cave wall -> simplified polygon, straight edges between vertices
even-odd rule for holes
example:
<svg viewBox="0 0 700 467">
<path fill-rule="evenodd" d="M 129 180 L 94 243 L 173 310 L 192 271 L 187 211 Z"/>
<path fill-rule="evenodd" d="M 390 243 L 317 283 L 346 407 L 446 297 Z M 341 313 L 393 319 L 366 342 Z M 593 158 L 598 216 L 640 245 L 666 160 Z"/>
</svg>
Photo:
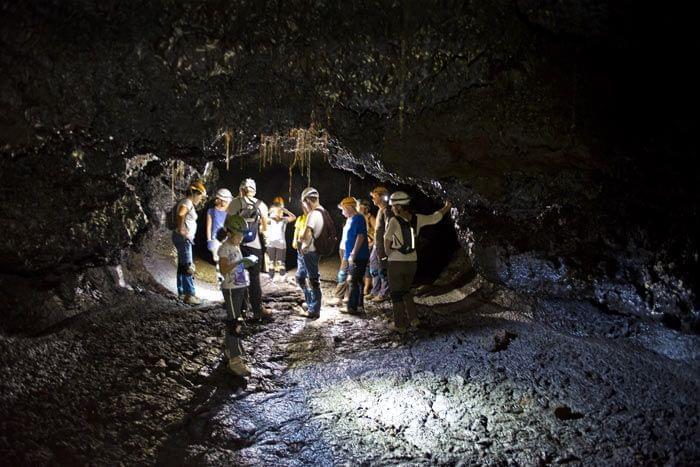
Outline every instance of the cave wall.
<svg viewBox="0 0 700 467">
<path fill-rule="evenodd" d="M 690 318 L 697 308 L 698 274 L 697 172 L 692 170 L 697 122 L 692 103 L 697 101 L 697 74 L 681 66 L 695 53 L 690 16 L 681 10 L 627 2 L 583 1 L 562 3 L 548 0 L 421 2 L 143 2 L 41 1 L 0 1 L 0 183 L 8 226 L 0 252 L 0 269 L 6 281 L 42 280 L 116 262 L 154 223 L 156 216 L 132 182 L 127 162 L 140 154 L 184 161 L 202 173 L 206 161 L 221 160 L 224 154 L 222 131 L 234 128 L 236 152 L 253 158 L 261 134 L 318 124 L 332 134 L 330 162 L 335 167 L 414 187 L 432 198 L 452 197 L 457 207 L 461 241 L 479 272 L 487 279 L 526 294 L 587 298 L 616 313 L 666 313 Z M 151 165 L 152 177 L 167 178 L 165 162 Z"/>
</svg>

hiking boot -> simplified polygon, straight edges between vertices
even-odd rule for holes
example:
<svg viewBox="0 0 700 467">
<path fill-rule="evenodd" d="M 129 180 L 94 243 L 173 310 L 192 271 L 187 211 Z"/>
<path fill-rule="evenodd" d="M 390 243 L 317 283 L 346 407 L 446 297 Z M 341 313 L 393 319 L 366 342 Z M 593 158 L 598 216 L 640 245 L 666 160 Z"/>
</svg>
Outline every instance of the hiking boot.
<svg viewBox="0 0 700 467">
<path fill-rule="evenodd" d="M 356 309 L 341 309 L 340 312 L 343 313 L 353 315 L 363 315 L 364 313 L 364 309 L 363 307 L 359 307 Z"/>
<path fill-rule="evenodd" d="M 299 316 L 300 316 L 311 319 L 317 319 L 321 316 L 319 312 L 313 312 L 308 310 L 301 307 L 296 307 L 295 310 Z"/>
<path fill-rule="evenodd" d="M 377 296 L 376 296 L 371 299 L 370 300 L 374 303 L 381 303 L 388 300 L 388 297 L 384 295 L 379 295 Z"/>
<path fill-rule="evenodd" d="M 236 375 L 241 377 L 250 376 L 251 372 L 247 365 L 245 363 L 240 356 L 229 358 L 228 366 L 229 370 Z"/>
<path fill-rule="evenodd" d="M 388 327 L 391 331 L 396 332 L 400 334 L 404 334 L 407 332 L 407 328 L 403 326 L 397 326 L 393 323 L 390 323 Z"/>
<path fill-rule="evenodd" d="M 185 295 L 183 299 L 184 303 L 192 305 L 197 305 L 201 304 L 201 299 L 194 295 Z"/>
<path fill-rule="evenodd" d="M 420 326 L 421 322 L 418 318 L 413 318 L 415 319 L 411 320 L 410 325 L 411 327 L 416 328 L 419 326 Z"/>
<path fill-rule="evenodd" d="M 364 300 L 371 300 L 376 296 L 371 293 L 369 293 L 364 295 Z"/>
<path fill-rule="evenodd" d="M 272 311 L 266 308 L 261 308 L 260 312 L 256 314 L 253 315 L 253 320 L 257 320 L 268 319 L 272 318 L 273 313 L 272 312 Z"/>
<path fill-rule="evenodd" d="M 336 297 L 334 297 L 327 300 L 326 305 L 331 306 L 339 306 L 342 300 Z"/>
</svg>

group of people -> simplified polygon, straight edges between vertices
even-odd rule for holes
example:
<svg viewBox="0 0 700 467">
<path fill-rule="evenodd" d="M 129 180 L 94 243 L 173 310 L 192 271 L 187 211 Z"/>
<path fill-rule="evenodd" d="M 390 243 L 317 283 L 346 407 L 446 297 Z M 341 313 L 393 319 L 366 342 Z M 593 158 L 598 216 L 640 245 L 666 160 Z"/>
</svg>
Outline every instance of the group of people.
<svg viewBox="0 0 700 467">
<path fill-rule="evenodd" d="M 255 180 L 247 179 L 241 183 L 237 198 L 225 188 L 217 190 L 213 207 L 207 211 L 207 245 L 215 261 L 227 313 L 225 347 L 229 368 L 235 375 L 246 376 L 251 373 L 242 358 L 240 335 L 244 311 L 250 311 L 254 320 L 270 317 L 271 312 L 262 305 L 262 292 L 260 278 L 265 248 L 269 257 L 268 272 L 273 280 L 286 277 L 285 259 L 287 250 L 285 235 L 287 224 L 294 222 L 293 248 L 297 251 L 296 281 L 305 298 L 297 313 L 312 319 L 320 317 L 322 298 L 319 267 L 320 256 L 336 246 L 335 228 L 328 211 L 321 205 L 319 191 L 310 186 L 301 192 L 302 214 L 298 216 L 287 210 L 281 197 L 275 198 L 270 208 L 256 197 Z M 402 333 L 420 324 L 410 289 L 417 269 L 416 239 L 422 227 L 439 222 L 452 206 L 449 201 L 439 210 L 430 215 L 415 214 L 410 207 L 411 197 L 401 190 L 390 195 L 387 188 L 379 186 L 370 192 L 371 201 L 377 208 L 376 216 L 372 215 L 372 206 L 368 200 L 358 200 L 351 196 L 343 198 L 338 206 L 346 220 L 338 247 L 341 261 L 335 295 L 327 304 L 341 306 L 341 313 L 363 314 L 365 299 L 380 302 L 391 299 L 393 313 L 392 330 Z M 173 212 L 174 221 L 172 239 L 178 253 L 177 284 L 178 294 L 185 303 L 198 304 L 193 282 L 194 266 L 192 248 L 197 225 L 196 206 L 206 198 L 206 188 L 202 182 L 196 181 L 189 186 L 185 198 L 177 203 Z"/>
</svg>

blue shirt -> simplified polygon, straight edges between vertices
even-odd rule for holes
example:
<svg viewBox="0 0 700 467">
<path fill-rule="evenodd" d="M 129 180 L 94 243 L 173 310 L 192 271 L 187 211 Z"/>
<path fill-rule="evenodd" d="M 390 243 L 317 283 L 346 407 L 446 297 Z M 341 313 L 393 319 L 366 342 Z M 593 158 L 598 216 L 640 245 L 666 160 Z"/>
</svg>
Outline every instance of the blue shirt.
<svg viewBox="0 0 700 467">
<path fill-rule="evenodd" d="M 214 208 L 210 208 L 207 212 L 212 217 L 211 236 L 212 240 L 216 239 L 217 232 L 222 228 L 223 228 L 225 220 L 227 216 L 227 211 L 221 211 Z"/>
<path fill-rule="evenodd" d="M 356 254 L 355 259 L 361 260 L 368 259 L 370 255 L 368 246 L 366 222 L 364 216 L 360 214 L 355 214 L 350 220 L 350 226 L 347 233 L 347 237 L 345 245 L 344 259 L 348 259 L 354 247 L 358 235 L 364 235 L 364 240 Z"/>
</svg>

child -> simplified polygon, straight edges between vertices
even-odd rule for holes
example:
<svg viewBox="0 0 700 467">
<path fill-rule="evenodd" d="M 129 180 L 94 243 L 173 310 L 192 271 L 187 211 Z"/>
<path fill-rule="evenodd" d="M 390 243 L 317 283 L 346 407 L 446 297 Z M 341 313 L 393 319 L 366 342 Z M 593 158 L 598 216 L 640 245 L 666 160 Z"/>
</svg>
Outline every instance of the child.
<svg viewBox="0 0 700 467">
<path fill-rule="evenodd" d="M 250 370 L 242 359 L 243 350 L 240 342 L 242 317 L 242 307 L 247 288 L 250 282 L 247 268 L 256 263 L 248 257 L 243 257 L 240 247 L 246 227 L 245 221 L 241 216 L 231 215 L 226 218 L 224 228 L 228 236 L 218 251 L 223 279 L 221 286 L 222 293 L 224 297 L 227 316 L 226 322 L 225 355 L 228 360 L 228 366 L 231 372 L 238 376 L 250 376 Z"/>
<path fill-rule="evenodd" d="M 231 193 L 228 189 L 222 188 L 217 191 L 214 203 L 214 207 L 207 210 L 206 228 L 207 242 L 207 249 L 211 252 L 216 268 L 217 279 L 220 284 L 223 278 L 220 272 L 219 257 L 218 252 L 221 242 L 218 237 L 219 230 L 223 228 L 227 213 L 227 209 L 233 197 Z"/>
<path fill-rule="evenodd" d="M 267 251 L 270 258 L 271 265 L 268 272 L 272 281 L 275 282 L 275 272 L 278 272 L 278 281 L 284 281 L 286 273 L 286 227 L 288 223 L 296 220 L 296 216 L 284 207 L 284 199 L 280 197 L 275 197 L 272 203 L 269 215 L 269 227 L 267 230 Z"/>
</svg>

